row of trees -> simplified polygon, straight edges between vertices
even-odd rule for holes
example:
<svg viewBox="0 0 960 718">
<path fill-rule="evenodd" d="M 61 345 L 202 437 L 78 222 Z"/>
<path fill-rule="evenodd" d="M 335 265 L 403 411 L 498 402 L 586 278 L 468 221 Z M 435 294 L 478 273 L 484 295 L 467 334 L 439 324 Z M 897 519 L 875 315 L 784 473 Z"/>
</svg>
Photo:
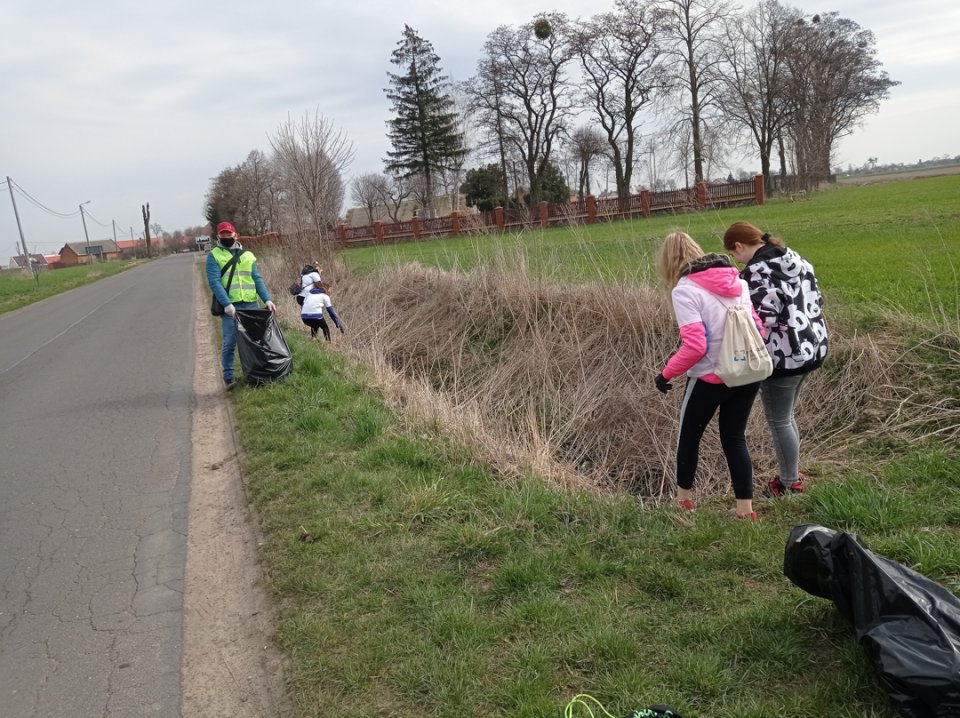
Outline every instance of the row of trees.
<svg viewBox="0 0 960 718">
<path fill-rule="evenodd" d="M 705 179 L 733 152 L 751 148 L 768 183 L 772 172 L 795 175 L 803 187 L 829 176 L 835 144 L 878 106 L 896 83 L 881 69 L 872 32 L 835 13 L 810 16 L 778 0 L 764 0 L 744 11 L 723 0 L 616 0 L 612 10 L 575 22 L 562 13 L 545 13 L 520 26 L 501 26 L 489 33 L 473 77 L 456 85 L 444 75 L 432 46 L 407 25 L 390 60 L 397 70 L 388 74 L 393 116 L 387 123 L 391 148 L 384 160 L 384 172 L 363 174 L 353 181 L 351 197 L 371 215 L 382 208 L 396 220 L 404 200 L 412 199 L 429 215 L 439 192 L 455 198 L 466 188 L 470 202 L 486 207 L 524 197 L 530 204 L 570 190 L 554 181 L 565 174 L 583 196 L 600 168 L 613 175 L 617 194 L 631 194 L 641 157 L 651 165 L 650 184 L 657 190 L 657 157 L 663 171 L 678 172 L 686 186 Z M 273 157 L 254 151 L 243 164 L 220 173 L 209 196 L 207 219 L 232 216 L 248 231 L 264 232 L 282 225 L 323 235 L 334 223 L 344 196 L 342 174 L 353 154 L 352 146 L 319 115 L 283 125 L 271 139 Z"/>
<path fill-rule="evenodd" d="M 781 177 L 791 174 L 806 188 L 829 176 L 836 141 L 851 131 L 897 85 L 881 70 L 872 33 L 835 13 L 809 16 L 777 0 L 762 0 L 747 11 L 714 0 L 616 0 L 613 10 L 574 22 L 561 13 L 544 13 L 521 27 L 500 26 L 488 36 L 474 77 L 456 87 L 445 82 L 432 47 L 407 26 L 393 61 L 406 72 L 390 75 L 392 86 L 387 92 L 398 116 L 389 122 L 392 147 L 383 175 L 365 175 L 354 184 L 354 199 L 371 213 L 399 195 L 398 181 L 422 187 L 418 199 L 429 208 L 436 177 L 453 178 L 454 190 L 462 188 L 482 208 L 516 198 L 507 182 L 519 165 L 529 202 L 545 199 L 544 184 L 562 163 L 581 196 L 590 190 L 591 172 L 601 162 L 613 173 L 617 194 L 630 195 L 639 158 L 673 155 L 687 185 L 708 179 L 709 169 L 734 150 L 751 147 L 769 186 L 775 160 Z M 470 170 L 461 188 L 462 169 L 468 152 L 476 158 L 493 157 L 497 163 Z M 657 184 L 654 168 L 650 184 Z"/>
<path fill-rule="evenodd" d="M 337 221 L 345 196 L 344 172 L 353 158 L 354 147 L 341 130 L 337 130 L 329 119 L 317 111 L 297 119 L 288 117 L 269 138 L 272 154 L 253 149 L 242 163 L 223 170 L 213 180 L 206 199 L 205 216 L 213 228 L 221 221 L 231 221 L 242 235 L 258 235 L 273 232 L 295 232 L 302 236 L 325 237 Z"/>
<path fill-rule="evenodd" d="M 775 157 L 781 175 L 792 173 L 809 185 L 829 176 L 836 141 L 851 131 L 895 87 L 877 60 L 874 34 L 836 13 L 810 16 L 777 0 L 764 0 L 745 11 L 715 0 L 617 0 L 613 10 L 574 23 L 561 13 L 545 14 L 524 27 L 499 27 L 489 36 L 475 76 L 464 85 L 478 130 L 499 155 L 504 176 L 511 154 L 522 161 L 532 197 L 536 198 L 544 170 L 562 142 L 580 165 L 577 175 L 582 193 L 593 160 L 602 157 L 614 171 L 617 193 L 630 194 L 642 130 L 677 149 L 686 181 L 708 179 L 708 166 L 736 147 L 750 146 L 768 180 Z M 586 119 L 590 124 L 574 128 L 573 121 Z"/>
</svg>

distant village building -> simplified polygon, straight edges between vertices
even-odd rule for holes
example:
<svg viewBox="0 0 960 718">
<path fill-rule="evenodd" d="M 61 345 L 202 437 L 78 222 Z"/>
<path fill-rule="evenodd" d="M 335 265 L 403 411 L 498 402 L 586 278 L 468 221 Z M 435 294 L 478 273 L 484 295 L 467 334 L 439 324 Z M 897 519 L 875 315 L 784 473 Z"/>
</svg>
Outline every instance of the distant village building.
<svg viewBox="0 0 960 718">
<path fill-rule="evenodd" d="M 367 226 L 378 220 L 386 224 L 395 222 L 387 207 L 383 205 L 374 206 L 372 221 L 367 208 L 363 207 L 354 207 L 347 210 L 345 217 L 345 224 L 349 227 L 358 227 Z M 433 205 L 437 217 L 449 216 L 456 209 L 461 216 L 478 213 L 477 207 L 467 207 L 465 196 L 461 194 L 458 199 L 458 206 L 454 208 L 450 196 L 446 195 L 434 198 Z M 421 206 L 419 202 L 412 199 L 402 201 L 396 214 L 398 222 L 408 222 L 420 211 L 422 217 Z"/>
<path fill-rule="evenodd" d="M 22 255 L 15 256 L 10 258 L 9 269 L 46 269 L 48 264 L 47 258 L 41 254 L 31 254 L 26 257 Z"/>
<path fill-rule="evenodd" d="M 121 248 L 112 240 L 97 240 L 99 241 L 67 243 L 59 252 L 60 263 L 65 266 L 74 266 L 82 264 L 88 264 L 99 261 L 113 261 L 121 258 Z"/>
</svg>

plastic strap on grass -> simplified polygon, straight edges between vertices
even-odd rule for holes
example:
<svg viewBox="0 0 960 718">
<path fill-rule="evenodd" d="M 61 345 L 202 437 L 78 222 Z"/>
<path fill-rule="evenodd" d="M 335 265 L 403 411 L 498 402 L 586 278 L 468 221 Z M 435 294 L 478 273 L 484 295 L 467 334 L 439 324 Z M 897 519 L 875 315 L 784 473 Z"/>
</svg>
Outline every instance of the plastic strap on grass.
<svg viewBox="0 0 960 718">
<path fill-rule="evenodd" d="M 592 707 L 586 701 L 592 702 L 600 712 L 600 715 L 610 718 L 617 718 L 608 712 L 598 700 L 587 694 L 577 694 L 567 705 L 564 712 L 564 718 L 575 718 L 574 708 L 579 705 L 585 709 L 590 718 L 597 718 L 597 714 L 595 714 Z"/>
</svg>

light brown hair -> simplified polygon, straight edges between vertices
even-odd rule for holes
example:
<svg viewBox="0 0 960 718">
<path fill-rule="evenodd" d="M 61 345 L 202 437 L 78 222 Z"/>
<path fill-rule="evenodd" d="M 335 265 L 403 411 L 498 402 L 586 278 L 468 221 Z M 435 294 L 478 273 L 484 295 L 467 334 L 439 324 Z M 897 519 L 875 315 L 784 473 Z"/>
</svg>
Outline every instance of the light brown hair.
<svg viewBox="0 0 960 718">
<path fill-rule="evenodd" d="M 674 231 L 666 236 L 658 252 L 656 260 L 658 273 L 662 282 L 667 289 L 672 289 L 677 283 L 684 267 L 694 260 L 704 255 L 702 248 L 686 233 L 679 231 Z"/>
<path fill-rule="evenodd" d="M 725 249 L 729 251 L 733 250 L 738 243 L 746 247 L 764 244 L 769 244 L 777 246 L 785 246 L 781 238 L 772 236 L 747 221 L 738 221 L 731 225 L 724 234 L 723 241 Z"/>
</svg>

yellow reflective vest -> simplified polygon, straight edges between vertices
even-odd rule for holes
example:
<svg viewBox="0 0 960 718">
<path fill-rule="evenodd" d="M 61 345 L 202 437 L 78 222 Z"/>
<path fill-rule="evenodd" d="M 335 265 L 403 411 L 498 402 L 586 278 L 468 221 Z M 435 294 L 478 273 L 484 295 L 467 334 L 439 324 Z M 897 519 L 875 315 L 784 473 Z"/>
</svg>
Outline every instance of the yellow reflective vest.
<svg viewBox="0 0 960 718">
<path fill-rule="evenodd" d="M 231 303 L 240 302 L 256 302 L 258 297 L 253 277 L 253 266 L 256 261 L 256 257 L 252 252 L 240 249 L 240 256 L 233 271 L 234 275 L 228 293 Z M 232 251 L 218 245 L 211 252 L 221 271 L 234 255 Z M 231 269 L 221 275 L 221 283 L 225 290 L 230 277 Z"/>
</svg>

